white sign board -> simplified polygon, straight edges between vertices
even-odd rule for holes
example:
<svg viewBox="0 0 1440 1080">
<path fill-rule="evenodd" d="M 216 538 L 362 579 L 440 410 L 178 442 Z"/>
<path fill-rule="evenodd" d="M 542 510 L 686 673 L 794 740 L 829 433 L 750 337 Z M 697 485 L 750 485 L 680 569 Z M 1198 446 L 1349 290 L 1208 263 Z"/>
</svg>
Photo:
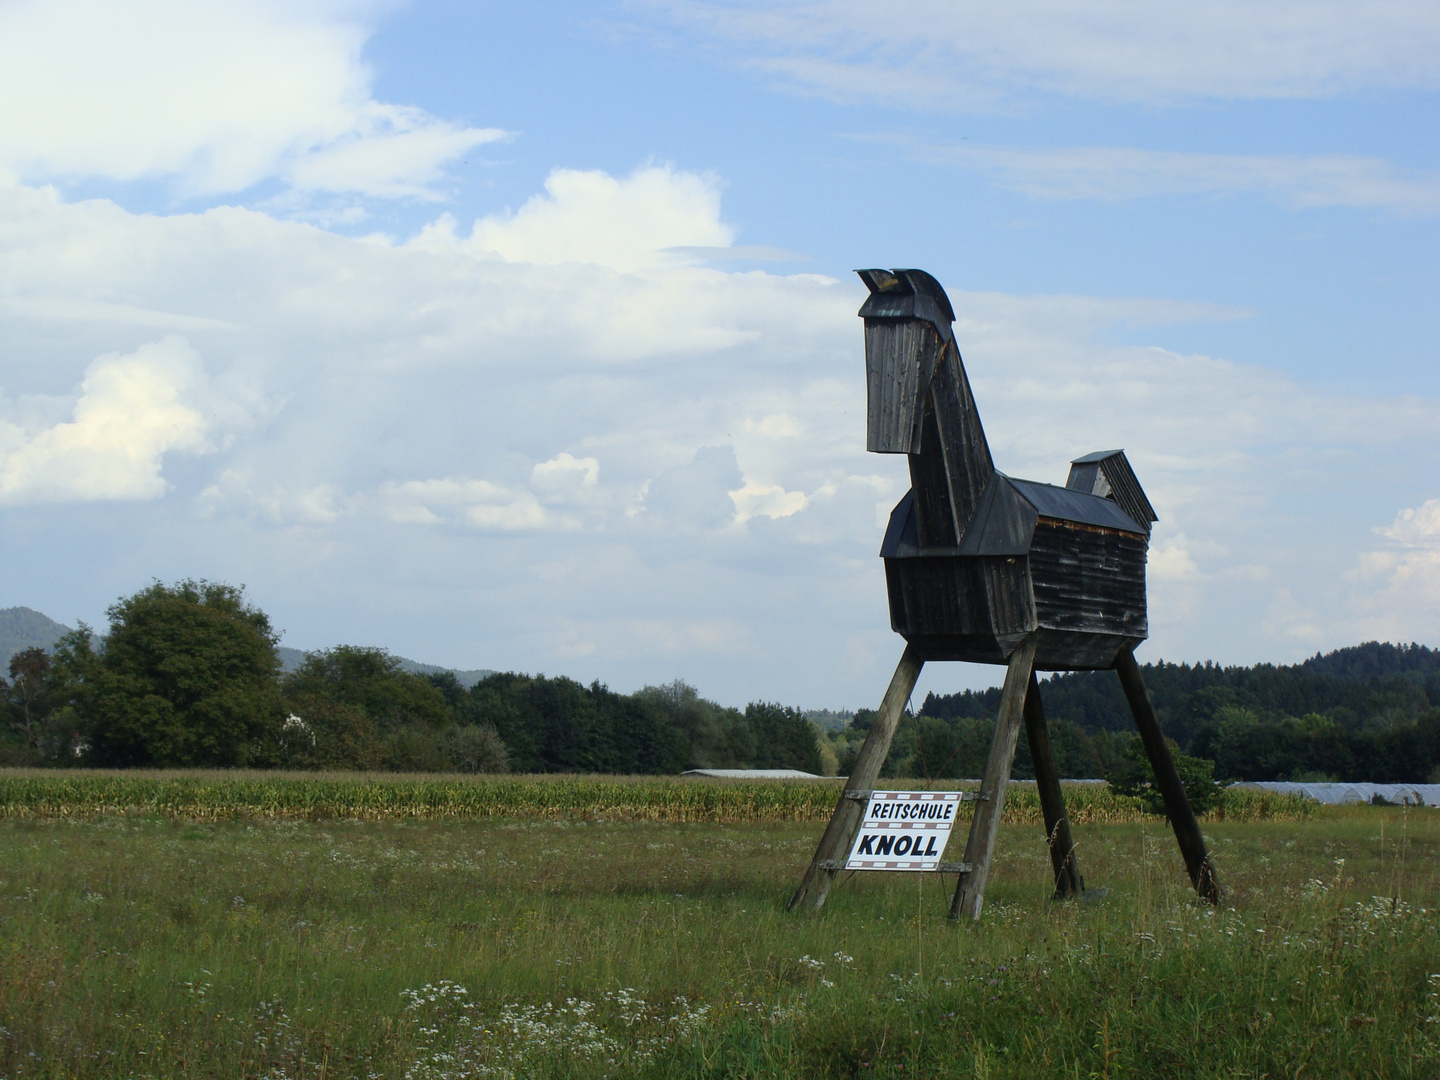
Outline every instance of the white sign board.
<svg viewBox="0 0 1440 1080">
<path fill-rule="evenodd" d="M 862 823 L 845 866 L 847 870 L 911 871 L 933 871 L 938 869 L 961 801 L 961 792 L 893 791 L 874 791 L 869 798 Z"/>
</svg>

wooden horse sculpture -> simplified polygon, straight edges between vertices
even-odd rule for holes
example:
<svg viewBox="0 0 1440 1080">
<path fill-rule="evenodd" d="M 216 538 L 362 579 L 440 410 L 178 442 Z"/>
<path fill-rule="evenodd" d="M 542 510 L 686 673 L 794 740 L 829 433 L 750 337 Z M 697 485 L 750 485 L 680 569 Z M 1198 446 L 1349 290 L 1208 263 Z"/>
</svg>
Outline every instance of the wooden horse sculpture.
<svg viewBox="0 0 1440 1080">
<path fill-rule="evenodd" d="M 867 449 L 878 453 L 906 453 L 913 487 L 893 510 L 883 545 L 892 627 L 908 644 L 814 860 L 789 905 L 822 905 L 835 874 L 842 866 L 910 694 L 925 660 L 954 660 L 1007 665 L 1001 705 L 950 915 L 979 918 L 1020 727 L 1026 729 L 1052 857 L 1057 898 L 1080 892 L 1081 884 L 1034 671 L 1114 669 L 1118 672 L 1194 887 L 1205 898 L 1216 903 L 1221 895 L 1203 840 L 1132 652 L 1147 636 L 1145 567 L 1150 527 L 1156 516 L 1122 451 L 1097 452 L 1074 460 L 1065 488 L 1010 478 L 995 469 L 952 330 L 953 312 L 942 286 L 923 270 L 859 270 L 871 294 L 858 314 L 864 319 L 867 375 Z"/>
</svg>

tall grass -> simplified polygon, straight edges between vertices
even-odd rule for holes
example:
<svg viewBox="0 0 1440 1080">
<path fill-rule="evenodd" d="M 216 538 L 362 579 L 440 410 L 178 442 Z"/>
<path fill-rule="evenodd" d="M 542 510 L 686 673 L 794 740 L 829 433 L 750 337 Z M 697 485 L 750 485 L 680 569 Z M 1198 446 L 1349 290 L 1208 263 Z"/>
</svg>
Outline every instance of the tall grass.
<svg viewBox="0 0 1440 1080">
<path fill-rule="evenodd" d="M 585 776 L 420 776 L 202 771 L 82 771 L 0 770 L 0 817 L 73 817 L 140 812 L 177 819 L 212 821 L 238 817 L 314 820 L 339 819 L 382 821 L 518 818 L 550 820 L 616 819 L 663 822 L 815 822 L 829 819 L 843 781 L 718 781 L 698 778 Z M 1140 799 L 1114 795 L 1104 785 L 1066 785 L 1067 810 L 1076 824 L 1134 822 L 1147 819 Z M 1314 807 L 1297 797 L 1260 791 L 1226 790 L 1212 820 L 1302 820 Z M 1004 821 L 1030 825 L 1043 819 L 1034 784 L 1016 783 L 1007 792 Z M 950 789 L 968 785 L 961 783 L 884 780 L 882 786 Z"/>
<path fill-rule="evenodd" d="M 1087 901 L 1053 904 L 1042 828 L 1004 826 L 982 923 L 953 925 L 944 918 L 950 880 L 931 875 L 844 876 L 819 916 L 785 913 L 784 902 L 815 846 L 817 822 L 684 823 L 606 820 L 171 820 L 153 815 L 0 819 L 0 1077 L 88 1080 L 119 1078 L 588 1078 L 1215 1077 L 1435 1077 L 1440 1074 L 1440 817 L 1416 810 L 1323 808 L 1305 822 L 1213 822 L 1207 831 L 1229 899 L 1219 911 L 1195 902 L 1169 832 L 1160 821 L 1076 826 L 1080 864 L 1092 891 Z"/>
</svg>

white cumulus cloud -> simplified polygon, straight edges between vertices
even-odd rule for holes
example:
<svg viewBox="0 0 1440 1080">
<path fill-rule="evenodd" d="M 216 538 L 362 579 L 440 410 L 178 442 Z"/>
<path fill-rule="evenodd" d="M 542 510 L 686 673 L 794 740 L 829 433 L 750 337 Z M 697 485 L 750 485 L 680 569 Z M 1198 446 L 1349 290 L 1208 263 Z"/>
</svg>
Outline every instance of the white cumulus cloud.
<svg viewBox="0 0 1440 1080">
<path fill-rule="evenodd" d="M 1431 499 L 1416 508 L 1403 509 L 1392 524 L 1379 530 L 1380 534 L 1406 547 L 1413 548 L 1440 548 L 1440 499 Z"/>
<path fill-rule="evenodd" d="M 212 451 L 212 423 L 193 400 L 193 392 L 203 390 L 206 379 L 198 353 L 181 337 L 169 337 L 125 355 L 111 354 L 99 357 L 88 367 L 73 409 L 73 419 L 34 431 L 0 421 L 0 503 L 154 499 L 164 494 L 167 486 L 161 474 L 162 457 L 170 451 Z"/>
<path fill-rule="evenodd" d="M 1440 631 L 1440 499 L 1427 500 L 1417 507 L 1402 509 L 1391 523 L 1374 531 L 1390 543 L 1362 553 L 1349 577 L 1359 588 L 1364 615 L 1360 624 L 1370 636 L 1403 640 L 1432 640 Z"/>
<path fill-rule="evenodd" d="M 404 524 L 439 524 L 446 521 L 483 529 L 517 530 L 537 528 L 545 524 L 546 513 L 532 492 L 525 490 L 512 490 L 488 481 L 475 479 L 464 480 L 449 477 L 420 481 L 389 482 L 381 487 L 380 494 L 386 515 L 391 521 Z"/>
<path fill-rule="evenodd" d="M 4 0 L 0 9 L 0 167 L 24 179 L 99 177 L 115 180 L 165 179 L 187 194 L 236 193 L 269 178 L 285 178 L 297 189 L 430 197 L 444 164 L 476 146 L 504 137 L 504 132 L 448 122 L 418 110 L 375 102 L 370 95 L 371 74 L 361 58 L 369 6 L 291 0 Z"/>
<path fill-rule="evenodd" d="M 733 242 L 734 231 L 719 220 L 720 188 L 715 178 L 658 166 L 640 168 L 626 178 L 617 179 L 601 171 L 554 170 L 546 180 L 544 194 L 536 194 L 515 212 L 480 219 L 460 248 L 471 253 L 490 253 L 510 262 L 543 264 L 590 263 L 621 271 L 632 271 L 676 265 L 685 259 L 668 248 L 725 248 Z M 448 219 L 421 240 L 451 239 L 454 224 Z"/>
</svg>

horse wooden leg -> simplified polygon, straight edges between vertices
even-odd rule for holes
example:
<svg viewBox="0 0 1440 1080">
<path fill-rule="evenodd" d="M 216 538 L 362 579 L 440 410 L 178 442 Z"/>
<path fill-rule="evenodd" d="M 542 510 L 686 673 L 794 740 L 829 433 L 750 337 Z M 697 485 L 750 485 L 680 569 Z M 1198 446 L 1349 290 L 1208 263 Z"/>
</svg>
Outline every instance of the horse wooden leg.
<svg viewBox="0 0 1440 1080">
<path fill-rule="evenodd" d="M 1047 836 L 1054 874 L 1055 887 L 1053 898 L 1060 899 L 1080 894 L 1082 887 L 1062 791 L 1050 743 L 1037 680 L 1032 670 L 1024 705 L 1024 719 Z"/>
<path fill-rule="evenodd" d="M 823 904 L 836 874 L 847 857 L 874 785 L 891 746 L 895 732 L 922 668 L 923 661 L 913 646 L 907 645 L 882 701 L 877 717 L 857 757 L 856 763 L 806 874 L 787 907 L 793 910 L 809 897 L 813 908 L 818 910 Z"/>
<path fill-rule="evenodd" d="M 979 919 L 1020 728 L 1037 644 L 1035 637 L 1030 635 L 1015 649 L 1009 660 L 997 722 L 968 839 L 964 861 L 970 866 L 969 871 L 961 872 L 950 910 L 952 920 L 967 914 L 971 919 Z"/>
<path fill-rule="evenodd" d="M 1132 650 L 1124 647 L 1116 658 L 1116 669 L 1136 722 L 1170 821 L 1194 888 L 1201 897 L 1217 905 L 1222 895 L 1203 837 L 1170 752 Z"/>
</svg>

